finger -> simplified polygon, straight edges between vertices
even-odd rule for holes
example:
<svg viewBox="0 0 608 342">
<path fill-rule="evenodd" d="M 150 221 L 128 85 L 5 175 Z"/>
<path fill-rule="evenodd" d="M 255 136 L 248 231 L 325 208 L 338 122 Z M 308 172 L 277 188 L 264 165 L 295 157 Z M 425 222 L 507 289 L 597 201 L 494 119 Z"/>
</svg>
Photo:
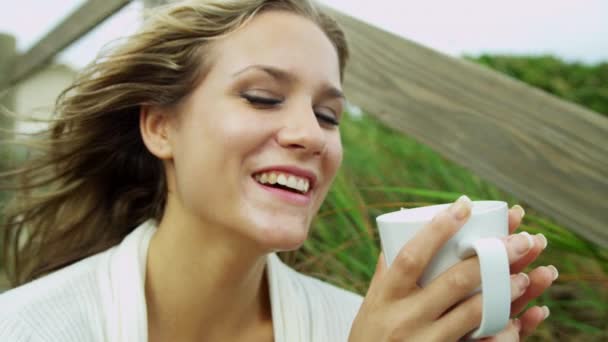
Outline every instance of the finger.
<svg viewBox="0 0 608 342">
<path fill-rule="evenodd" d="M 522 311 L 530 301 L 538 297 L 556 280 L 559 275 L 557 269 L 553 266 L 541 266 L 528 273 L 530 280 L 530 284 L 524 293 L 512 303 L 511 310 L 511 315 L 516 315 Z"/>
<path fill-rule="evenodd" d="M 437 330 L 443 332 L 442 340 L 447 341 L 452 341 L 457 340 L 480 326 L 482 315 L 482 298 L 480 294 L 476 294 L 452 309 L 437 320 L 435 324 Z"/>
<path fill-rule="evenodd" d="M 427 285 L 420 293 L 423 302 L 429 303 L 427 308 L 426 317 L 433 320 L 437 319 L 453 306 L 467 297 L 480 286 L 481 280 L 479 259 L 476 257 L 472 257 L 460 262 L 441 274 Z"/>
<path fill-rule="evenodd" d="M 510 265 L 517 263 L 527 255 L 534 247 L 536 243 L 536 239 L 526 232 L 522 232 L 520 233 L 511 235 L 505 238 L 505 245 L 508 258 Z"/>
<path fill-rule="evenodd" d="M 519 298 L 525 293 L 530 283 L 530 280 L 528 275 L 524 273 L 520 273 L 516 275 L 511 275 L 511 301 L 517 300 Z"/>
<path fill-rule="evenodd" d="M 461 336 L 478 327 L 481 323 L 482 309 L 482 296 L 478 293 L 455 307 L 450 311 L 446 313 L 440 318 L 437 320 L 448 326 L 446 329 L 452 328 L 455 326 L 462 326 L 462 329 L 457 332 L 461 333 Z M 511 276 L 511 296 L 512 300 L 521 296 L 529 285 L 529 277 L 523 273 Z M 435 301 L 439 300 L 441 296 L 436 296 Z M 446 294 L 450 293 L 449 288 Z M 431 304 L 433 301 L 429 301 Z"/>
<path fill-rule="evenodd" d="M 464 224 L 469 217 L 471 212 L 471 201 L 468 197 L 463 195 L 454 203 L 444 210 L 440 212 L 423 228 L 400 250 L 395 259 L 387 271 L 384 279 L 385 295 L 389 297 L 401 297 L 409 291 L 418 287 L 416 283 L 425 268 L 432 258 L 437 252 Z"/>
<path fill-rule="evenodd" d="M 369 285 L 368 290 L 369 291 L 373 288 L 375 288 L 380 281 L 380 280 L 384 275 L 386 271 L 386 263 L 384 257 L 383 252 L 381 251 L 378 258 L 374 274 L 373 275 Z"/>
<path fill-rule="evenodd" d="M 478 288 L 481 282 L 478 259 L 475 257 L 464 260 L 439 276 L 424 289 L 420 294 L 424 302 L 429 303 L 425 315 L 429 318 L 434 320 L 438 318 L 450 308 L 467 297 Z M 516 275 L 511 275 L 511 302 L 524 294 L 530 282 L 529 278 L 524 272 Z"/>
<path fill-rule="evenodd" d="M 539 233 L 533 236 L 534 240 L 534 246 L 527 254 L 517 261 L 511 264 L 510 268 L 512 273 L 518 273 L 523 270 L 536 259 L 547 246 L 547 240 L 544 235 Z"/>
<path fill-rule="evenodd" d="M 509 234 L 513 234 L 517 228 L 518 228 L 521 223 L 525 213 L 524 209 L 520 206 L 518 205 L 514 205 L 508 212 L 508 220 Z"/>
<path fill-rule="evenodd" d="M 383 252 L 384 251 L 381 251 L 378 258 L 376 269 L 377 272 L 382 275 L 383 274 L 386 272 L 387 267 Z"/>
<path fill-rule="evenodd" d="M 527 312 L 520 316 L 521 327 L 520 336 L 523 339 L 529 336 L 537 329 L 538 325 L 544 321 L 548 317 L 550 313 L 549 308 L 545 306 L 541 307 L 535 306 L 525 311 Z"/>
<path fill-rule="evenodd" d="M 520 337 L 521 323 L 518 319 L 511 319 L 505 329 L 503 330 L 493 337 L 481 339 L 480 341 L 489 342 L 511 342 L 520 341 Z"/>
</svg>

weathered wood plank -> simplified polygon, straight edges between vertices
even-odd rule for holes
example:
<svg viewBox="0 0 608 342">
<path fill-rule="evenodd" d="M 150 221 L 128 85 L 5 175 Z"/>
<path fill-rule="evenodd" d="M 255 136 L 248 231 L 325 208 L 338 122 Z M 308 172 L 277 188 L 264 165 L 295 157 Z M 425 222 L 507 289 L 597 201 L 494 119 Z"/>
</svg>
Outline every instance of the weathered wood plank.
<svg viewBox="0 0 608 342">
<path fill-rule="evenodd" d="M 14 69 L 14 65 L 16 61 L 17 54 L 16 47 L 16 39 L 11 35 L 0 33 L 0 106 L 14 111 L 14 93 L 10 89 L 8 93 L 3 91 L 9 80 L 4 75 L 10 74 L 10 71 Z M 7 121 L 6 117 L 0 116 L 0 127 L 4 127 L 4 125 Z"/>
<path fill-rule="evenodd" d="M 7 278 L 5 273 L 1 270 L 0 271 L 0 293 L 7 291 L 10 287 L 10 284 Z"/>
<path fill-rule="evenodd" d="M 149 9 L 162 5 L 166 4 L 168 0 L 143 0 L 144 6 L 145 9 Z"/>
<path fill-rule="evenodd" d="M 25 78 L 43 66 L 57 54 L 73 42 L 81 37 L 107 18 L 128 4 L 132 0 L 89 0 L 74 12 L 20 58 L 11 77 L 10 84 L 14 84 Z"/>
<path fill-rule="evenodd" d="M 431 147 L 443 155 L 526 202 L 530 206 L 544 213 L 570 229 L 603 246 L 608 245 L 608 119 L 577 105 L 567 102 L 498 73 L 466 61 L 446 56 L 342 14 L 334 13 L 346 31 L 352 51 L 352 57 L 346 74 L 345 89 L 347 97 L 386 124 Z"/>
</svg>

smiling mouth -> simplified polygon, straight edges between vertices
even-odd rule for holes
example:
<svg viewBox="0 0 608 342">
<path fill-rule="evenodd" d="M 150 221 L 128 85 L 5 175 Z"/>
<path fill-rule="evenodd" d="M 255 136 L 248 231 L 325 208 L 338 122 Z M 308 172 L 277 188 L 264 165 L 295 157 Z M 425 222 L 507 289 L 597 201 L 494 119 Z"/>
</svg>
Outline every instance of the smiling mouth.
<svg viewBox="0 0 608 342">
<path fill-rule="evenodd" d="M 306 178 L 297 176 L 283 172 L 273 171 L 271 172 L 262 172 L 253 175 L 253 178 L 262 185 L 287 191 L 298 194 L 306 194 L 311 190 L 310 181 Z"/>
</svg>

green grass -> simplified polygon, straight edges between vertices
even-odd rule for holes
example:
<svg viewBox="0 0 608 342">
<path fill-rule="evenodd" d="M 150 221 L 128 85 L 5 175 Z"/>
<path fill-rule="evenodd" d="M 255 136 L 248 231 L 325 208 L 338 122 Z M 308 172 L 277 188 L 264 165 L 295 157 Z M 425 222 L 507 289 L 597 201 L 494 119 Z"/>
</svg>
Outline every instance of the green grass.
<svg viewBox="0 0 608 342">
<path fill-rule="evenodd" d="M 357 119 L 346 116 L 341 126 L 345 155 L 342 168 L 313 226 L 309 238 L 300 250 L 282 256 L 298 270 L 362 294 L 366 292 L 380 250 L 375 221 L 377 215 L 403 207 L 419 206 L 452 201 L 464 193 L 473 199 L 493 199 L 506 201 L 511 205 L 520 203 L 527 211 L 521 228 L 532 233 L 542 232 L 549 241 L 548 248 L 532 266 L 554 264 L 560 271 L 560 277 L 554 286 L 533 303 L 550 306 L 551 318 L 539 327 L 532 339 L 542 341 L 566 340 L 583 338 L 587 341 L 602 340 L 608 338 L 608 272 L 608 252 L 574 234 L 510 195 L 476 176 L 469 171 L 449 161 L 425 146 L 385 127 L 367 115 Z"/>
</svg>

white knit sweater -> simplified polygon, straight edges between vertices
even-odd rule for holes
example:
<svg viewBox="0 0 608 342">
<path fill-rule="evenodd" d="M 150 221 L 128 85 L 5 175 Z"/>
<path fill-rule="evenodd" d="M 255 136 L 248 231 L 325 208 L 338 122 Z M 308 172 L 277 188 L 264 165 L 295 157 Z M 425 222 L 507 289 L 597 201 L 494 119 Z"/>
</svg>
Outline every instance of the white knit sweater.
<svg viewBox="0 0 608 342">
<path fill-rule="evenodd" d="M 59 342 L 109 341 L 132 342 L 147 341 L 147 319 L 144 289 L 145 269 L 148 245 L 156 229 L 152 221 L 147 221 L 127 236 L 119 245 L 34 281 L 0 295 L 0 341 Z M 267 257 L 268 274 L 275 341 L 284 342 L 326 341 L 331 342 L 346 341 L 353 320 L 362 301 L 360 296 L 314 278 L 298 273 L 283 263 L 273 252 Z"/>
</svg>

